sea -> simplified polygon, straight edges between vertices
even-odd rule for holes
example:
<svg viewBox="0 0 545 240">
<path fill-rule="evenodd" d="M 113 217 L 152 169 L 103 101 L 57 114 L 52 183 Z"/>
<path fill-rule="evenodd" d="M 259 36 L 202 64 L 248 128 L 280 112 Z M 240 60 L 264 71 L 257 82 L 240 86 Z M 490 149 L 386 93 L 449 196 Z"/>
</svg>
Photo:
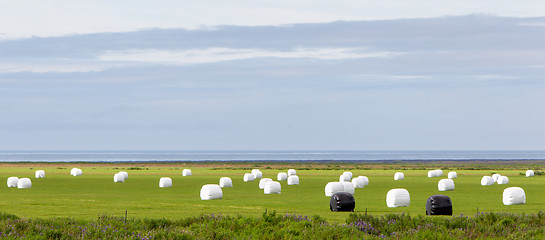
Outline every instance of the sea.
<svg viewBox="0 0 545 240">
<path fill-rule="evenodd" d="M 165 162 L 188 161 L 392 161 L 415 160 L 545 160 L 545 151 L 0 151 L 0 162 Z"/>
</svg>

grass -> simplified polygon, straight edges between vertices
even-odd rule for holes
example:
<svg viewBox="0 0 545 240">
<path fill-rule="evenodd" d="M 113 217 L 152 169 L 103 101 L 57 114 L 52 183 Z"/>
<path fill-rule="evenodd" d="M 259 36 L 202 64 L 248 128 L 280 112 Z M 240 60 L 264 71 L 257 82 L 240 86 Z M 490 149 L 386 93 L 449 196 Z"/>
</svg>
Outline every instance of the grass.
<svg viewBox="0 0 545 240">
<path fill-rule="evenodd" d="M 4 184 L 0 192 L 0 209 L 4 212 L 14 214 L 23 218 L 70 218 L 86 220 L 94 220 L 100 215 L 124 217 L 126 210 L 129 218 L 156 218 L 175 219 L 200 216 L 204 214 L 220 214 L 230 216 L 240 215 L 254 217 L 258 217 L 265 211 L 275 210 L 280 214 L 294 214 L 308 216 L 318 215 L 331 222 L 344 222 L 350 213 L 334 213 L 329 210 L 329 198 L 324 196 L 324 187 L 328 181 L 337 181 L 343 170 L 336 170 L 347 166 L 331 166 L 337 169 L 327 170 L 327 163 L 299 167 L 309 169 L 296 171 L 300 178 L 300 186 L 289 186 L 282 181 L 282 193 L 278 195 L 265 195 L 258 187 L 258 182 L 242 182 L 243 174 L 250 171 L 255 163 L 227 164 L 219 165 L 196 163 L 190 166 L 186 163 L 152 164 L 90 164 L 78 163 L 38 164 L 27 163 L 0 166 L 0 178 L 6 179 L 11 176 L 31 177 L 33 185 L 31 189 L 21 189 L 9 188 Z M 401 164 L 384 165 L 382 170 L 373 165 L 369 171 L 366 165 L 348 165 L 355 176 L 362 175 L 369 176 L 370 184 L 363 189 L 355 189 L 356 213 L 379 215 L 391 213 L 404 213 L 410 216 L 425 214 L 425 204 L 428 197 L 435 194 L 447 195 L 452 198 L 454 215 L 474 215 L 477 211 L 486 212 L 533 213 L 545 208 L 544 175 L 527 178 L 519 174 L 524 169 L 515 169 L 504 166 L 499 170 L 475 170 L 459 169 L 455 191 L 441 192 L 437 191 L 437 183 L 440 178 L 427 178 L 427 170 L 420 170 L 421 165 L 405 166 Z M 201 201 L 198 195 L 202 184 L 217 183 L 222 176 L 232 177 L 234 188 L 225 188 L 223 200 Z M 393 188 L 405 188 L 411 193 L 411 206 L 402 208 L 386 208 L 385 198 L 387 191 Z M 521 187 L 526 191 L 527 201 L 525 205 L 504 206 L 502 202 L 502 190 L 511 186 Z M 494 171 L 509 177 L 509 185 L 480 186 L 480 180 L 483 175 L 491 175 Z M 290 167 L 289 163 L 278 164 L 282 167 L 260 163 L 263 176 L 275 178 L 280 169 L 285 171 Z M 129 172 L 129 177 L 125 183 L 113 183 L 113 174 L 122 170 Z M 170 176 L 173 181 L 173 188 L 158 188 L 159 177 Z M 393 181 L 393 175 L 397 170 L 388 168 L 405 168 L 405 181 Z M 80 167 L 84 173 L 82 177 L 73 177 L 69 175 L 71 167 Z M 46 172 L 46 179 L 34 179 L 34 171 L 43 168 Z M 194 176 L 184 177 L 180 174 L 185 167 L 191 167 Z M 472 165 L 465 163 L 464 168 Z"/>
</svg>

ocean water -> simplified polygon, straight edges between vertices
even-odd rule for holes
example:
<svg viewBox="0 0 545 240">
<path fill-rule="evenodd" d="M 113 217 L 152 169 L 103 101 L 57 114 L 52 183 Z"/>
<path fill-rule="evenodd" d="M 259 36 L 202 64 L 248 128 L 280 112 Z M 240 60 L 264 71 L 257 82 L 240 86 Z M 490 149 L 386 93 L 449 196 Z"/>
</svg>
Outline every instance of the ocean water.
<svg viewBox="0 0 545 240">
<path fill-rule="evenodd" d="M 0 162 L 130 162 L 153 161 L 309 161 L 332 160 L 357 161 L 384 161 L 407 160 L 545 160 L 545 151 L 0 151 Z"/>
</svg>

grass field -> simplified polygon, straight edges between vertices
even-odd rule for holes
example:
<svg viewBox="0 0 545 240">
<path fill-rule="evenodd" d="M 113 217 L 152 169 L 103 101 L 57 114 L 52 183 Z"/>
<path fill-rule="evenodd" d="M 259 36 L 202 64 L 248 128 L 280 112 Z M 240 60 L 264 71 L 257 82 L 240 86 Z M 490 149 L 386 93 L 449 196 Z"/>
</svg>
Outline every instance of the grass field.
<svg viewBox="0 0 545 240">
<path fill-rule="evenodd" d="M 80 219 L 95 219 L 100 215 L 123 217 L 126 210 L 129 218 L 161 218 L 174 219 L 210 213 L 228 215 L 261 216 L 265 210 L 276 210 L 279 214 L 291 213 L 309 216 L 318 215 L 330 221 L 345 222 L 349 213 L 334 213 L 329 210 L 329 198 L 324 195 L 324 186 L 331 181 L 337 181 L 344 169 L 317 169 L 301 170 L 294 166 L 300 179 L 300 185 L 288 186 L 286 182 L 282 182 L 282 193 L 278 195 L 265 195 L 258 187 L 259 181 L 243 182 L 243 174 L 249 172 L 252 166 L 225 165 L 221 167 L 197 164 L 190 166 L 194 176 L 185 177 L 181 176 L 182 169 L 188 167 L 188 163 L 170 164 L 86 164 L 82 163 L 36 164 L 5 164 L 0 167 L 0 178 L 4 180 L 11 176 L 32 178 L 32 189 L 8 188 L 5 183 L 0 188 L 0 211 L 26 218 L 42 218 L 65 217 Z M 406 213 L 412 215 L 425 215 L 425 204 L 428 197 L 435 194 L 444 194 L 452 198 L 454 215 L 474 215 L 477 209 L 482 212 L 521 212 L 534 213 L 545 208 L 545 178 L 541 176 L 527 178 L 518 174 L 524 170 L 519 167 L 504 167 L 500 170 L 482 170 L 454 169 L 458 174 L 455 191 L 441 192 L 437 191 L 437 182 L 442 178 L 446 178 L 447 169 L 441 178 L 427 178 L 427 170 L 418 169 L 396 170 L 384 168 L 349 169 L 355 176 L 364 175 L 369 177 L 370 184 L 362 189 L 356 189 L 356 212 L 378 215 L 386 213 Z M 223 200 L 200 201 L 199 192 L 203 184 L 218 183 L 220 177 L 232 177 L 234 188 L 223 188 Z M 405 188 L 411 193 L 411 207 L 387 208 L 385 200 L 387 191 L 393 188 Z M 503 206 L 502 193 L 505 187 L 520 186 L 526 191 L 526 205 Z M 493 171 L 509 177 L 509 185 L 480 186 L 480 180 L 483 175 L 491 175 Z M 264 177 L 276 179 L 276 175 L 282 168 L 285 172 L 291 166 L 288 163 L 268 169 L 264 165 L 260 167 Z M 128 171 L 129 177 L 125 183 L 113 183 L 113 174 L 121 170 Z M 172 177 L 173 188 L 158 188 L 159 177 Z M 72 167 L 80 167 L 83 171 L 83 176 L 77 177 L 70 176 L 69 172 Z M 42 179 L 34 179 L 34 170 L 42 169 L 46 171 L 46 177 Z M 405 181 L 394 181 L 393 176 L 396 171 L 405 172 Z"/>
</svg>

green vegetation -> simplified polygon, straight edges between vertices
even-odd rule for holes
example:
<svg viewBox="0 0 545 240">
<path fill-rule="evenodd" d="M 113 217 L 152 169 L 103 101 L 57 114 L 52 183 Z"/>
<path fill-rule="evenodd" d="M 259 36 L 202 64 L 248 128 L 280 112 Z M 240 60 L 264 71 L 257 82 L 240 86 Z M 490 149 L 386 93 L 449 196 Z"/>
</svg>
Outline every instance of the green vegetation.
<svg viewBox="0 0 545 240">
<path fill-rule="evenodd" d="M 545 166 L 544 161 L 494 162 L 446 162 L 440 167 L 439 162 L 395 162 L 388 164 L 381 162 L 360 163 L 354 162 L 233 162 L 123 163 L 25 163 L 3 164 L 0 168 L 0 180 L 12 176 L 32 178 L 32 189 L 0 188 L 0 227 L 0 238 L 63 239 L 94 238 L 159 239 L 229 239 L 233 238 L 272 239 L 292 238 L 339 239 L 407 238 L 420 239 L 544 238 L 545 215 L 539 211 L 545 208 L 545 194 L 543 188 L 543 174 L 528 178 L 519 174 L 530 168 L 540 173 Z M 326 182 L 337 181 L 344 170 L 353 172 L 354 176 L 364 175 L 369 177 L 371 183 L 363 189 L 355 189 L 356 213 L 334 213 L 329 210 L 329 198 L 323 194 Z M 264 176 L 275 179 L 277 172 L 295 168 L 300 178 L 300 185 L 290 187 L 282 181 L 282 195 L 265 195 L 258 187 L 258 182 L 242 182 L 242 176 L 254 168 L 260 168 Z M 454 217 L 424 217 L 426 199 L 435 193 L 449 196 L 453 203 Z M 224 188 L 223 200 L 200 201 L 199 192 L 202 184 L 217 183 L 222 176 L 232 177 L 234 188 Z M 427 170 L 443 168 L 445 176 L 450 169 L 458 172 L 455 191 L 440 192 L 436 189 L 439 178 L 427 178 Z M 385 201 L 387 191 L 393 188 L 406 188 L 411 193 L 411 206 L 402 208 L 387 208 Z M 502 204 L 502 190 L 511 186 L 522 187 L 526 192 L 527 204 L 507 206 Z M 481 176 L 499 173 L 509 177 L 509 185 L 480 186 Z M 125 183 L 113 183 L 113 174 L 121 170 L 129 172 L 129 177 Z M 173 178 L 173 188 L 158 188 L 159 177 Z M 83 176 L 75 177 L 68 175 L 72 166 L 83 169 Z M 405 172 L 405 181 L 393 181 L 393 174 L 398 171 Z M 46 171 L 45 179 L 34 179 L 34 171 L 41 169 Z M 185 168 L 192 168 L 193 176 L 183 177 L 180 172 Z"/>
<path fill-rule="evenodd" d="M 290 163 L 263 163 L 259 162 L 233 163 L 130 163 L 114 164 L 67 163 L 45 164 L 41 163 L 5 164 L 0 168 L 0 180 L 12 176 L 32 178 L 33 187 L 29 189 L 6 188 L 5 182 L 0 189 L 0 211 L 14 214 L 23 218 L 68 218 L 91 220 L 100 215 L 124 217 L 126 210 L 130 218 L 156 218 L 175 219 L 199 216 L 203 214 L 221 214 L 225 216 L 234 216 L 238 215 L 258 217 L 266 210 L 275 210 L 280 214 L 294 214 L 306 216 L 318 215 L 331 222 L 344 222 L 349 213 L 332 213 L 329 209 L 329 198 L 324 196 L 324 186 L 331 181 L 338 181 L 338 177 L 345 170 L 353 171 L 354 176 L 365 175 L 369 177 L 371 183 L 363 189 L 356 189 L 356 213 L 368 213 L 374 215 L 393 213 L 404 213 L 410 217 L 425 213 L 425 202 L 428 197 L 435 194 L 444 194 L 452 198 L 454 214 L 474 215 L 477 211 L 488 212 L 533 213 L 545 208 L 545 196 L 542 175 L 528 178 L 518 174 L 526 169 L 520 162 L 513 166 L 508 163 L 492 163 L 502 167 L 492 170 L 469 170 L 457 169 L 458 177 L 455 181 L 456 187 L 454 191 L 442 192 L 437 191 L 437 183 L 440 178 L 427 178 L 427 171 L 438 167 L 432 164 L 428 169 L 419 170 L 426 163 L 414 163 L 414 168 L 405 162 L 382 165 L 383 169 L 379 169 L 379 163 L 354 165 L 354 163 L 336 163 L 341 170 L 314 170 L 328 167 L 329 163 L 306 163 L 302 162 Z M 290 187 L 282 181 L 282 195 L 265 195 L 258 187 L 258 182 L 243 182 L 241 177 L 258 163 L 265 177 L 275 178 L 280 169 L 284 171 L 292 167 L 296 169 L 300 179 L 300 185 Z M 218 182 L 222 176 L 232 177 L 234 188 L 223 188 L 224 196 L 222 200 L 201 201 L 199 195 L 200 188 L 205 184 Z M 393 188 L 405 188 L 411 193 L 411 206 L 402 208 L 387 208 L 385 201 L 387 191 Z M 522 205 L 504 206 L 502 202 L 502 190 L 511 186 L 519 186 L 525 190 L 528 204 Z M 494 172 L 508 176 L 510 181 L 508 185 L 480 186 L 480 180 L 483 175 L 489 175 Z M 113 174 L 121 170 L 128 171 L 129 177 L 125 183 L 113 183 Z M 173 180 L 173 188 L 158 188 L 159 177 L 170 176 Z M 77 177 L 70 176 L 69 171 L 73 166 L 83 169 L 83 176 Z M 404 171 L 405 181 L 393 181 L 393 174 L 397 171 Z M 42 179 L 34 179 L 34 170 L 45 169 L 46 177 Z M 180 176 L 183 168 L 191 168 L 194 176 L 186 177 Z M 472 163 L 463 161 L 464 167 L 472 167 L 477 169 L 481 162 Z M 537 171 L 543 162 L 539 162 L 537 167 L 532 169 Z M 312 170 L 304 170 L 297 168 L 306 166 Z M 444 168 L 456 169 L 452 164 Z M 395 170 L 401 168 L 409 170 Z"/>
<path fill-rule="evenodd" d="M 473 217 L 460 216 L 448 217 L 432 217 L 419 215 L 415 217 L 403 214 L 389 214 L 379 217 L 361 214 L 350 214 L 345 224 L 335 222 L 331 223 L 316 215 L 312 217 L 291 214 L 281 215 L 274 212 L 264 212 L 261 217 L 226 216 L 210 214 L 173 220 L 165 219 L 128 219 L 104 216 L 100 216 L 95 220 L 78 220 L 65 218 L 51 219 L 21 219 L 16 216 L 8 214 L 0 214 L 0 238 L 5 239 L 382 239 L 386 238 L 391 239 L 543 239 L 545 235 L 545 214 L 541 212 L 534 214 L 481 213 Z"/>
</svg>

